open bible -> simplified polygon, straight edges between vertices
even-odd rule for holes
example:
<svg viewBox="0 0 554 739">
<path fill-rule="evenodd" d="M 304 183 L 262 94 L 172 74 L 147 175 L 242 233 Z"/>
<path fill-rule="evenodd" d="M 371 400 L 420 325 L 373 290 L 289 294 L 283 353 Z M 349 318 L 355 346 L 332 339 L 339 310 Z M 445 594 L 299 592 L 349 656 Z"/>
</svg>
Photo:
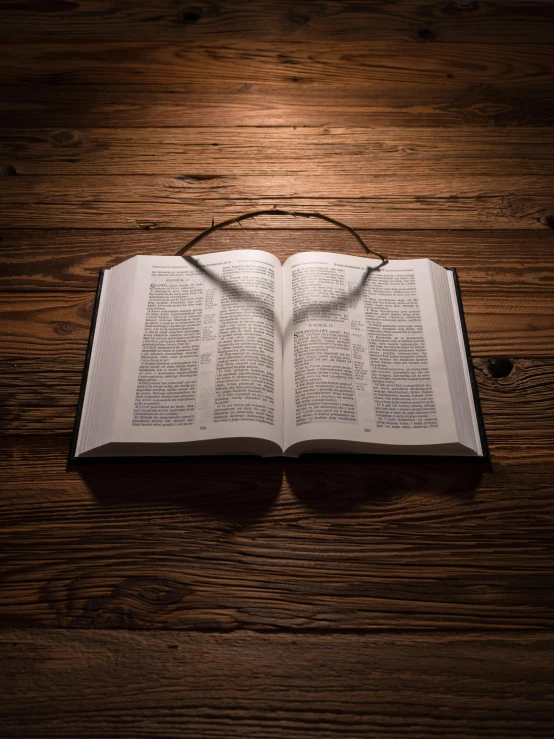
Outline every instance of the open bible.
<svg viewBox="0 0 554 739">
<path fill-rule="evenodd" d="M 137 256 L 101 273 L 70 458 L 223 454 L 298 455 L 306 452 L 462 456 L 487 456 L 487 449 L 468 351 L 455 272 L 425 259 L 386 262 L 339 254 L 307 252 L 294 255 L 282 265 L 274 255 L 260 250 L 243 250 L 192 257 Z"/>
</svg>

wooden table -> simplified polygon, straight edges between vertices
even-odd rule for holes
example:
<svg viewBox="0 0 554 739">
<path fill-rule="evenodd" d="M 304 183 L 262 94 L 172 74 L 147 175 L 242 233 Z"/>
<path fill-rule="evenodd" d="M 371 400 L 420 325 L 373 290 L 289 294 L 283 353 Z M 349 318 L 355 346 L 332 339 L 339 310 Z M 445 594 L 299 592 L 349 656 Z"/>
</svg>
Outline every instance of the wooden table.
<svg viewBox="0 0 554 739">
<path fill-rule="evenodd" d="M 3 443 L 0 506 L 2 581 L 0 592 L 0 734 L 7 738 L 265 737 L 552 737 L 554 733 L 554 391 L 554 9 L 550 2 L 269 2 L 47 0 L 1 4 L 1 20 L 1 358 Z M 494 471 L 444 463 L 189 461 L 170 465 L 116 464 L 67 470 L 66 463 L 98 271 L 138 253 L 171 254 L 212 221 L 272 205 L 321 211 L 352 224 L 369 243 L 392 258 L 428 257 L 458 269 Z M 283 257 L 306 248 L 362 253 L 349 235 L 318 223 L 266 218 L 209 238 L 195 252 L 257 246 Z"/>
</svg>

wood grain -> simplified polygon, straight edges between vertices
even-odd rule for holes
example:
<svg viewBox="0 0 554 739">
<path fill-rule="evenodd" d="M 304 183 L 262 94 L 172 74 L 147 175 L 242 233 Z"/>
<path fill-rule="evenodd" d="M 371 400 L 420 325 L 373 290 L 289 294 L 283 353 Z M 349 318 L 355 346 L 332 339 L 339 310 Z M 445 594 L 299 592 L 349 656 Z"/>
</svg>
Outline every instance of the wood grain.
<svg viewBox="0 0 554 739">
<path fill-rule="evenodd" d="M 509 634 L 488 639 L 478 635 L 406 636 L 303 636 L 301 640 L 286 634 L 222 634 L 130 633 L 6 630 L 0 648 L 9 671 L 1 677 L 6 700 L 1 714 L 5 739 L 15 737 L 110 736 L 122 739 L 144 735 L 152 737 L 288 737 L 292 736 L 345 737 L 373 737 L 408 736 L 424 739 L 447 735 L 453 739 L 548 736 L 552 715 L 552 636 Z"/>
<path fill-rule="evenodd" d="M 204 178 L 204 187 L 217 187 L 220 183 L 212 178 L 225 175 L 229 177 L 248 176 L 279 178 L 292 175 L 309 176 L 317 188 L 317 178 L 351 177 L 351 182 L 370 181 L 376 176 L 387 177 L 389 182 L 397 178 L 399 188 L 417 187 L 420 178 L 425 191 L 426 177 L 435 182 L 444 177 L 446 189 L 451 178 L 450 194 L 459 182 L 479 176 L 485 185 L 495 176 L 503 180 L 512 176 L 515 188 L 521 177 L 551 176 L 554 159 L 554 136 L 550 127 L 515 128 L 506 130 L 488 129 L 477 132 L 472 128 L 340 128 L 327 126 L 315 127 L 243 127 L 236 129 L 216 126 L 183 128 L 67 129 L 4 130 L 0 139 L 4 161 L 14 166 L 18 174 L 39 175 L 154 175 L 159 178 L 170 175 L 183 177 L 182 189 Z M 18 177 L 3 177 L 0 181 L 4 198 L 31 184 L 26 179 L 18 186 Z M 545 188 L 545 196 L 551 195 L 550 188 Z M 409 176 L 413 185 L 405 183 Z M 263 197 L 263 189 L 255 197 Z"/>
<path fill-rule="evenodd" d="M 552 637 L 512 634 L 502 637 L 444 635 L 435 640 L 427 636 L 304 636 L 301 641 L 290 635 L 127 633 L 7 630 L 0 648 L 10 671 L 1 679 L 7 700 L 1 712 L 5 737 L 113 736 L 122 739 L 143 734 L 153 737 L 281 737 L 318 735 L 322 737 L 407 736 L 423 739 L 445 735 L 457 739 L 468 737 L 546 737 L 550 728 L 553 672 L 548 656 L 552 649 Z M 444 677 L 439 686 L 436 680 L 437 671 Z M 23 683 L 29 685 L 29 692 L 20 690 Z"/>
<path fill-rule="evenodd" d="M 423 173 L 413 178 L 405 178 L 395 174 L 368 174 L 362 181 L 353 173 L 336 173 L 332 178 L 324 174 L 309 174 L 305 171 L 291 174 L 267 173 L 248 174 L 184 174 L 172 176 L 154 175 L 119 175 L 115 176 L 79 174 L 69 171 L 69 176 L 34 175 L 21 177 L 4 177 L 0 182 L 2 198 L 6 204 L 26 204 L 31 202 L 35 205 L 58 203 L 82 205 L 84 190 L 92 203 L 106 201 L 131 202 L 178 203 L 191 199 L 200 199 L 204 202 L 223 199 L 256 201 L 260 196 L 286 199 L 301 198 L 307 191 L 316 199 L 404 198 L 433 198 L 454 200 L 458 198 L 493 199 L 516 197 L 524 193 L 526 197 L 540 197 L 546 193 L 554 192 L 554 176 L 537 174 L 491 175 L 460 174 L 454 171 L 442 174 Z M 76 182 L 75 175 L 78 176 L 79 187 L 75 188 Z M 84 170 L 87 166 L 86 162 L 80 165 Z M 552 201 L 554 212 L 554 195 Z"/>
<path fill-rule="evenodd" d="M 490 229 L 546 229 L 553 216 L 553 197 L 548 194 L 506 196 L 502 197 L 458 196 L 439 197 L 429 196 L 362 197 L 355 200 L 346 198 L 262 197 L 255 200 L 241 198 L 213 198 L 205 201 L 191 197 L 184 197 L 178 201 L 152 202 L 148 200 L 107 200 L 88 198 L 85 190 L 81 202 L 48 201 L 48 195 L 41 203 L 32 201 L 13 203 L 6 199 L 0 223 L 0 228 L 11 229 L 26 227 L 47 229 L 140 228 L 151 230 L 162 228 L 206 228 L 212 220 L 222 221 L 253 209 L 268 210 L 275 208 L 305 211 L 318 211 L 346 222 L 355 229 L 379 228 Z M 277 219 L 270 216 L 259 216 L 256 226 L 267 228 L 311 228 L 310 223 L 287 217 Z"/>
<path fill-rule="evenodd" d="M 315 83 L 293 76 L 288 82 L 280 84 L 218 83 L 216 76 L 208 85 L 189 80 L 186 85 L 166 85 L 162 79 L 157 85 L 79 85 L 35 83 L 31 86 L 13 84 L 0 86 L 0 112 L 10 124 L 23 130 L 40 125 L 60 128 L 115 127 L 213 126 L 215 122 L 229 126 L 394 126 L 413 127 L 428 126 L 515 127 L 549 126 L 554 120 L 554 94 L 552 85 L 530 81 L 523 83 L 459 83 L 449 78 L 428 85 L 417 82 L 394 84 L 377 80 L 357 85 L 335 85 Z"/>
<path fill-rule="evenodd" d="M 459 43 L 476 42 L 487 45 L 503 44 L 550 43 L 553 37 L 554 15 L 550 2 L 451 2 L 441 3 L 379 0 L 371 3 L 344 3 L 339 0 L 286 0 L 276 3 L 266 1 L 248 5 L 238 0 L 217 3 L 201 0 L 192 4 L 167 0 L 151 0 L 147 6 L 129 4 L 120 0 L 88 0 L 86 4 L 60 0 L 9 2 L 3 4 L 2 38 L 13 41 L 14 33 L 20 41 L 35 42 L 44 36 L 60 41 L 76 38 L 86 41 L 125 41 L 129 39 L 149 41 L 153 38 L 164 43 L 231 38 L 303 42 L 313 40 L 327 43 L 331 40 L 356 41 L 397 39 L 418 42 L 425 50 L 435 41 Z"/>
<path fill-rule="evenodd" d="M 209 85 L 214 78 L 218 83 L 245 84 L 303 82 L 347 85 L 372 82 L 435 84 L 449 78 L 461 83 L 539 82 L 551 85 L 554 80 L 554 49 L 548 44 L 513 45 L 509 44 L 428 44 L 423 51 L 419 44 L 388 41 L 350 41 L 346 49 L 343 41 L 309 42 L 235 42 L 219 38 L 213 43 L 196 43 L 190 38 L 180 45 L 156 42 L 131 41 L 111 43 L 93 42 L 35 43 L 26 45 L 26 54 L 22 57 L 19 43 L 3 43 L 3 63 L 0 69 L 0 82 L 12 84 L 40 83 L 53 81 L 57 84 L 93 84 L 112 85 L 156 84 L 162 78 L 165 84 L 183 84 L 192 80 Z"/>
</svg>

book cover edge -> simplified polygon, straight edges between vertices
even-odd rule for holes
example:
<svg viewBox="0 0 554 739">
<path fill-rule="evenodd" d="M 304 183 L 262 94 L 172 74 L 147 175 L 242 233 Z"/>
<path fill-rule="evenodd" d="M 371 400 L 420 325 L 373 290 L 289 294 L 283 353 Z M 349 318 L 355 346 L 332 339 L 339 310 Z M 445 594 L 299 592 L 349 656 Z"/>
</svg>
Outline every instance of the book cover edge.
<svg viewBox="0 0 554 739">
<path fill-rule="evenodd" d="M 99 273 L 89 335 L 83 371 L 79 393 L 79 397 L 76 412 L 68 460 L 69 464 L 81 460 L 75 454 L 82 415 L 84 400 L 88 378 L 91 357 L 97 321 L 100 299 L 106 268 L 102 268 Z"/>
<path fill-rule="evenodd" d="M 490 461 L 490 452 L 488 444 L 480 400 L 470 348 L 463 306 L 460 286 L 456 268 L 446 268 L 453 273 L 456 298 L 465 350 L 473 399 L 476 415 L 477 423 L 482 450 L 482 455 L 478 458 Z"/>
</svg>

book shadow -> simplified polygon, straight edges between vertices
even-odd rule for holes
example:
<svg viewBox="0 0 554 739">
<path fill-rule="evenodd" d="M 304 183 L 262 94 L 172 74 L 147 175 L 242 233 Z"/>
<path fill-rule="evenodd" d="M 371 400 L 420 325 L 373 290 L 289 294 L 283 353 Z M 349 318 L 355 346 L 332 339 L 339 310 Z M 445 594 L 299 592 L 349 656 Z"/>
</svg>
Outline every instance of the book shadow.
<svg viewBox="0 0 554 739">
<path fill-rule="evenodd" d="M 284 472 L 291 489 L 295 496 L 313 511 L 327 514 L 348 512 L 363 507 L 384 505 L 415 493 L 445 496 L 462 504 L 473 501 L 484 471 L 491 470 L 490 464 L 479 460 L 430 460 L 398 459 L 385 461 L 363 457 L 346 460 L 342 457 L 329 457 L 325 461 L 316 459 L 298 461 L 285 460 Z"/>
<path fill-rule="evenodd" d="M 182 512 L 187 510 L 213 519 L 246 527 L 254 523 L 265 515 L 276 500 L 282 485 L 282 460 L 272 460 L 228 458 L 203 458 L 183 461 L 179 464 L 172 462 L 109 462 L 80 467 L 78 472 L 87 487 L 98 503 L 111 509 L 116 516 L 116 511 L 152 507 L 154 515 L 157 509 L 168 508 Z"/>
<path fill-rule="evenodd" d="M 214 458 L 201 458 L 164 462 L 99 462 L 78 467 L 78 473 L 99 504 L 111 509 L 115 516 L 119 510 L 127 514 L 130 508 L 172 508 L 247 527 L 265 516 L 277 499 L 285 479 L 295 497 L 314 512 L 328 514 L 353 511 L 362 507 L 384 505 L 412 494 L 441 495 L 462 503 L 469 503 L 474 499 L 484 471 L 491 471 L 490 463 L 477 460 L 381 459 L 362 457 L 326 456 L 324 460 L 315 456 L 300 459 Z"/>
</svg>

